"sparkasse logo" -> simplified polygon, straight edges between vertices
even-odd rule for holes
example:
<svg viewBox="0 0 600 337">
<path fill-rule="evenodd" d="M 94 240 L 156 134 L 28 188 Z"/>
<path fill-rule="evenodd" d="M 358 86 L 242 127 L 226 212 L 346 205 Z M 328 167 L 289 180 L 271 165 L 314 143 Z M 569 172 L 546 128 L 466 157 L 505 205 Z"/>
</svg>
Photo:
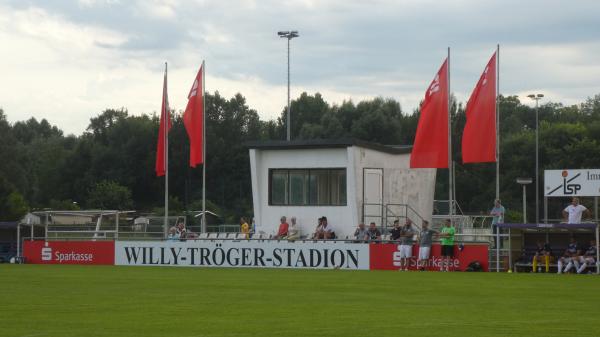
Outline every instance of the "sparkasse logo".
<svg viewBox="0 0 600 337">
<path fill-rule="evenodd" d="M 43 248 L 41 250 L 41 257 L 42 261 L 51 261 L 52 259 L 52 248 L 47 246 Z M 45 244 L 47 245 L 47 243 Z"/>
</svg>

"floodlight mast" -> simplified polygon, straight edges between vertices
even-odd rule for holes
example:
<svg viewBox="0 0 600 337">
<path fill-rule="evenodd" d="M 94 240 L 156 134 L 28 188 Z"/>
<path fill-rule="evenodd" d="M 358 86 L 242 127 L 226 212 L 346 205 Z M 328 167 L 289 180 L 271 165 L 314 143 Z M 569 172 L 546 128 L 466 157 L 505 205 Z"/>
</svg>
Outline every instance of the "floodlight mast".
<svg viewBox="0 0 600 337">
<path fill-rule="evenodd" d="M 535 199 L 536 223 L 539 223 L 539 100 L 545 96 L 539 93 L 537 94 L 530 94 L 526 96 L 534 100 L 535 100 L 535 114 L 536 118 L 535 139 L 535 147 L 536 151 L 535 158 L 535 182 L 536 186 L 535 193 Z"/>
<path fill-rule="evenodd" d="M 287 123 L 286 121 L 287 126 L 286 137 L 287 141 L 291 141 L 291 129 L 290 124 L 291 126 L 290 103 L 290 40 L 293 38 L 299 37 L 298 31 L 280 31 L 277 33 L 280 38 L 287 38 Z"/>
</svg>

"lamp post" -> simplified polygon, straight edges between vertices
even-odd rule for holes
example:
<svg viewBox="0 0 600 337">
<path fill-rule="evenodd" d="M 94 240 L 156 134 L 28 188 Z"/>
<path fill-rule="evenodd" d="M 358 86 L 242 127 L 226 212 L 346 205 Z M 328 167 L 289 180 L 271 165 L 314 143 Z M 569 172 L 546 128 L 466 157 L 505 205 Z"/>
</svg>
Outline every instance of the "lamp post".
<svg viewBox="0 0 600 337">
<path fill-rule="evenodd" d="M 523 193 L 523 223 L 525 224 L 527 223 L 526 210 L 526 187 L 527 185 L 532 183 L 532 178 L 517 178 L 516 182 L 521 185 L 522 185 Z"/>
<path fill-rule="evenodd" d="M 291 126 L 290 105 L 290 40 L 296 37 L 299 37 L 298 31 L 279 31 L 277 35 L 281 38 L 287 38 L 287 124 L 287 138 L 286 136 L 287 141 L 291 141 L 291 129 L 290 124 Z"/>
<path fill-rule="evenodd" d="M 535 140 L 536 155 L 535 166 L 535 180 L 536 186 L 535 195 L 536 199 L 535 203 L 536 219 L 536 223 L 540 224 L 539 223 L 539 104 L 539 100 L 545 96 L 542 94 L 531 94 L 526 96 L 536 101 L 535 112 L 536 117 Z"/>
</svg>

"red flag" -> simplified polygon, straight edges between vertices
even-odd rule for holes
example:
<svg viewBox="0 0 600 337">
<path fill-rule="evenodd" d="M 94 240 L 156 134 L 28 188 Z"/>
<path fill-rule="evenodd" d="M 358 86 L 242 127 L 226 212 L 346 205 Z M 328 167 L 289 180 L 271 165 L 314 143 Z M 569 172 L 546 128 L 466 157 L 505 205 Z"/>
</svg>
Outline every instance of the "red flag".
<svg viewBox="0 0 600 337">
<path fill-rule="evenodd" d="M 160 122 L 158 138 L 157 149 L 156 161 L 155 166 L 156 176 L 164 176 L 166 171 L 166 160 L 167 135 L 171 127 L 171 120 L 169 110 L 168 98 L 167 91 L 167 72 L 165 68 L 163 88 L 163 94 L 162 101 Z"/>
<path fill-rule="evenodd" d="M 462 141 L 462 153 L 463 163 L 492 162 L 496 162 L 496 52 L 494 54 L 487 65 L 476 86 L 467 104 L 466 111 L 466 124 L 463 132 Z"/>
<path fill-rule="evenodd" d="M 200 69 L 195 79 L 188 95 L 188 102 L 183 117 L 184 124 L 190 141 L 190 159 L 189 163 L 191 167 L 196 167 L 196 165 L 203 163 L 203 143 L 204 139 L 203 132 L 203 117 L 204 113 L 203 98 L 204 91 L 203 84 L 203 73 L 204 63 Z"/>
<path fill-rule="evenodd" d="M 421 106 L 421 111 L 410 160 L 410 168 L 448 168 L 448 61 L 446 59 L 428 88 L 425 94 L 425 98 Z"/>
</svg>

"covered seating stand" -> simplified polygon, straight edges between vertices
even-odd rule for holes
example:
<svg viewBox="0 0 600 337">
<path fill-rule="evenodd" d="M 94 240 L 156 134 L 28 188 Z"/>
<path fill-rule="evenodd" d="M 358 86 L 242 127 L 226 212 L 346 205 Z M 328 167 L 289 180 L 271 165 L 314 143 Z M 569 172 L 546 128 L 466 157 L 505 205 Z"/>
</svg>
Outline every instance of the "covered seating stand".
<svg viewBox="0 0 600 337">
<path fill-rule="evenodd" d="M 494 224 L 497 228 L 496 233 L 496 270 L 500 272 L 500 238 L 505 235 L 500 235 L 500 230 L 504 228 L 508 229 L 508 233 L 509 253 L 508 258 L 509 266 L 509 270 L 512 270 L 512 255 L 510 247 L 511 235 L 511 229 L 536 229 L 540 230 L 557 229 L 586 229 L 595 231 L 596 251 L 596 273 L 600 275 L 600 240 L 599 225 L 596 223 L 590 223 L 570 224 L 564 223 L 542 224 L 526 224 L 506 223 Z"/>
</svg>

